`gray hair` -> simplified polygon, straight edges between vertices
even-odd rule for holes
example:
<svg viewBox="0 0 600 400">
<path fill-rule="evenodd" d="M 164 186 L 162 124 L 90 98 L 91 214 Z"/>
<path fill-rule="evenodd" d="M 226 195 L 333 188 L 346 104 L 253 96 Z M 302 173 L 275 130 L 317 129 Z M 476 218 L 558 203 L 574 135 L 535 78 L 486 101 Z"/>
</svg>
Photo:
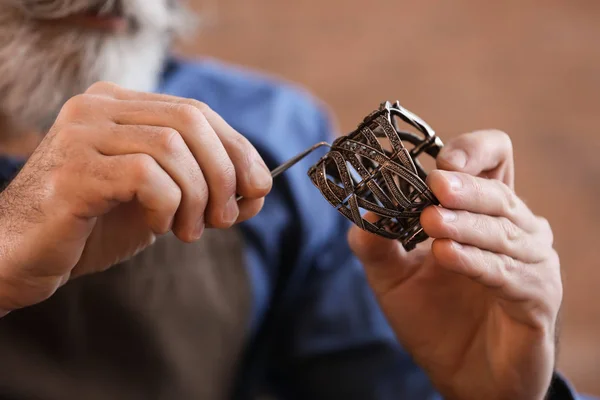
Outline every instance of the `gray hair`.
<svg viewBox="0 0 600 400">
<path fill-rule="evenodd" d="M 50 127 L 63 104 L 71 97 L 84 91 L 93 83 L 100 80 L 111 81 L 133 90 L 150 91 L 155 89 L 173 36 L 189 25 L 189 13 L 168 0 L 1 0 L 0 5 L 0 114 L 12 119 L 19 125 L 45 130 Z M 136 29 L 124 34 L 114 35 L 102 32 L 88 32 L 54 24 L 52 20 L 89 10 L 100 13 L 111 12 L 118 6 L 121 13 L 135 22 Z"/>
</svg>

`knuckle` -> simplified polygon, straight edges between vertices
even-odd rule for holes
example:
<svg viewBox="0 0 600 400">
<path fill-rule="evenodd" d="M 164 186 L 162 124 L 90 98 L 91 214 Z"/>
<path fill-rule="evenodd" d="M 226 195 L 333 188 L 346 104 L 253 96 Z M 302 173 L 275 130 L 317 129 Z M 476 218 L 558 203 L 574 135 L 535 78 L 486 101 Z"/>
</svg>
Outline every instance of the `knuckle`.
<svg viewBox="0 0 600 400">
<path fill-rule="evenodd" d="M 244 136 L 240 134 L 235 134 L 237 135 L 233 135 L 232 140 L 231 138 L 232 145 L 236 148 L 241 150 L 243 154 L 250 158 L 252 154 L 255 150 L 254 148 L 248 140 Z"/>
<path fill-rule="evenodd" d="M 189 105 L 195 108 L 199 111 L 204 114 L 210 112 L 211 110 L 210 106 L 203 102 L 195 99 L 187 99 L 186 102 Z"/>
<path fill-rule="evenodd" d="M 207 124 L 206 118 L 202 112 L 198 109 L 190 104 L 185 103 L 174 106 L 177 117 L 183 122 L 191 126 L 203 126 Z"/>
<path fill-rule="evenodd" d="M 502 193 L 502 210 L 505 214 L 510 216 L 514 215 L 518 206 L 518 199 L 516 195 L 513 190 L 501 181 L 497 181 L 499 186 Z"/>
<path fill-rule="evenodd" d="M 504 236 L 508 244 L 514 244 L 520 242 L 521 238 L 522 238 L 522 234 L 519 228 L 507 218 L 501 217 L 500 220 L 500 226 L 504 234 Z"/>
<path fill-rule="evenodd" d="M 135 158 L 133 162 L 132 168 L 132 172 L 135 180 L 141 182 L 146 182 L 152 179 L 156 163 L 152 157 L 146 154 L 138 154 Z"/>
<path fill-rule="evenodd" d="M 506 148 L 512 149 L 512 140 L 509 134 L 501 130 L 495 129 L 493 129 L 492 132 L 500 137 L 502 142 Z"/>
<path fill-rule="evenodd" d="M 560 267 L 560 260 L 558 254 L 553 248 L 548 257 L 545 267 L 547 272 L 543 274 L 544 278 L 541 283 L 545 285 L 544 290 L 549 293 L 553 293 L 559 301 L 562 299 L 563 291 Z"/>
<path fill-rule="evenodd" d="M 550 223 L 546 218 L 542 217 L 537 217 L 537 221 L 540 228 L 539 228 L 541 232 L 548 242 L 551 246 L 554 242 L 554 234 Z"/>
<path fill-rule="evenodd" d="M 499 254 L 500 261 L 502 265 L 502 270 L 509 274 L 520 271 L 520 264 L 518 261 L 511 257 L 507 255 L 503 254 Z"/>
<path fill-rule="evenodd" d="M 473 132 L 463 132 L 448 141 L 448 145 L 446 146 L 452 146 L 453 149 L 456 146 L 462 148 L 465 143 L 468 143 L 472 141 L 477 136 L 477 132 Z"/>
<path fill-rule="evenodd" d="M 551 281 L 551 286 L 548 291 L 551 293 L 551 297 L 553 300 L 553 309 L 556 310 L 560 309 L 561 304 L 563 300 L 564 290 L 562 281 L 559 275 L 557 278 Z"/>
<path fill-rule="evenodd" d="M 185 142 L 177 130 L 167 127 L 162 127 L 157 129 L 155 140 L 157 146 L 164 152 L 169 154 L 178 153 L 182 150 L 183 146 L 185 146 Z"/>
<path fill-rule="evenodd" d="M 55 285 L 50 285 L 52 286 L 42 287 L 40 288 L 39 297 L 39 302 L 43 302 L 50 299 L 56 292 L 57 289 Z"/>
<path fill-rule="evenodd" d="M 120 87 L 116 84 L 112 82 L 106 81 L 100 81 L 93 83 L 86 91 L 86 93 L 103 93 L 103 94 L 112 92 L 113 91 L 120 89 Z"/>
<path fill-rule="evenodd" d="M 452 149 L 459 149 L 464 151 L 470 154 L 474 151 L 476 151 L 481 142 L 481 137 L 482 131 L 473 131 L 460 134 L 452 140 L 449 141 L 448 146 L 451 146 Z"/>
<path fill-rule="evenodd" d="M 538 225 L 539 225 L 541 230 L 544 231 L 550 231 L 552 230 L 551 227 L 549 220 L 543 217 L 539 217 L 538 215 L 537 219 Z"/>
<path fill-rule="evenodd" d="M 561 263 L 559 254 L 558 253 L 553 247 L 549 255 L 549 262 L 550 264 L 558 269 L 560 269 L 560 263 Z"/>
<path fill-rule="evenodd" d="M 247 138 L 240 134 L 235 134 L 232 138 L 231 142 L 233 147 L 237 149 L 237 153 L 241 155 L 241 157 L 235 159 L 242 164 L 240 165 L 236 165 L 236 168 L 246 168 L 255 162 L 263 163 L 262 159 L 257 151 Z"/>
<path fill-rule="evenodd" d="M 18 309 L 49 300 L 54 294 L 59 286 L 58 282 L 59 278 L 55 277 L 49 277 L 45 278 L 29 275 L 25 276 L 14 276 L 7 280 L 7 289 L 8 294 L 5 298 L 5 304 L 10 305 L 12 309 Z"/>
<path fill-rule="evenodd" d="M 90 104 L 92 101 L 92 97 L 88 95 L 84 94 L 80 94 L 75 96 L 71 98 L 64 104 L 62 108 L 59 116 L 61 120 L 65 121 L 74 121 L 83 119 L 87 114 L 90 108 Z"/>
</svg>

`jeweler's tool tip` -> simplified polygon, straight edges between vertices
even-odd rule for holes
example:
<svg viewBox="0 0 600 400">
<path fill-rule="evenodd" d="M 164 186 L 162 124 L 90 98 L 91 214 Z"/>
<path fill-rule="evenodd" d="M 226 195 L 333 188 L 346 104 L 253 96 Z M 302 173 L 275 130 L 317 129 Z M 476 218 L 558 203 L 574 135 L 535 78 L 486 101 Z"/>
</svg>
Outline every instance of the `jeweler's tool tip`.
<svg viewBox="0 0 600 400">
<path fill-rule="evenodd" d="M 319 148 L 324 146 L 331 147 L 329 143 L 323 141 L 318 143 L 314 145 L 285 162 L 272 170 L 271 173 L 272 178 L 275 178 L 283 173 L 296 164 L 315 150 Z M 244 197 L 240 195 L 235 199 L 238 201 Z"/>
</svg>

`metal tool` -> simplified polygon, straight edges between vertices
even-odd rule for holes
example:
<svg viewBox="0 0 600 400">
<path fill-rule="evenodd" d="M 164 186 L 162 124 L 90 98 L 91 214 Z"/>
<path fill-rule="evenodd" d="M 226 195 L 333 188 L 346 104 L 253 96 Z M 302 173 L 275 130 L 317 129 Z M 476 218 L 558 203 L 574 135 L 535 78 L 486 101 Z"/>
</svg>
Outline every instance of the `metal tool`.
<svg viewBox="0 0 600 400">
<path fill-rule="evenodd" d="M 300 153 L 284 163 L 280 165 L 271 171 L 271 175 L 273 179 L 280 175 L 296 164 L 314 151 L 321 147 L 326 146 L 331 148 L 330 144 L 326 142 L 320 142 Z M 235 199 L 238 201 L 244 197 L 240 195 Z"/>
</svg>

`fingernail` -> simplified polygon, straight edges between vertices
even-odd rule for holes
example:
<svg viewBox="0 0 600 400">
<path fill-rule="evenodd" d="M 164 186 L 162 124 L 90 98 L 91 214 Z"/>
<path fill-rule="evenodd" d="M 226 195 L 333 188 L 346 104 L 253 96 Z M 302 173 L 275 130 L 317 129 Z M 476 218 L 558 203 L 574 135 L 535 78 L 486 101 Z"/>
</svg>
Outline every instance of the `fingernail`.
<svg viewBox="0 0 600 400">
<path fill-rule="evenodd" d="M 255 162 L 250 166 L 249 176 L 249 180 L 254 187 L 261 190 L 265 190 L 269 188 L 272 184 L 272 179 L 270 171 L 267 168 L 262 162 Z"/>
<path fill-rule="evenodd" d="M 239 215 L 239 208 L 236 199 L 236 195 L 233 195 L 227 202 L 223 214 L 222 221 L 226 224 L 234 224 L 237 219 Z"/>
<path fill-rule="evenodd" d="M 440 154 L 445 161 L 453 166 L 458 169 L 461 169 L 465 167 L 467 162 L 467 157 L 466 153 L 462 150 L 450 150 L 441 154 Z"/>
<path fill-rule="evenodd" d="M 197 222 L 194 231 L 194 236 L 196 240 L 201 238 L 202 235 L 205 228 L 204 218 L 202 217 L 200 217 Z"/>
<path fill-rule="evenodd" d="M 453 211 L 440 207 L 436 208 L 441 215 L 444 222 L 452 222 L 456 220 L 457 218 L 457 214 Z"/>
<path fill-rule="evenodd" d="M 460 189 L 463 185 L 463 183 L 461 179 L 456 173 L 449 172 L 447 171 L 443 171 L 443 175 L 448 182 L 451 188 L 454 189 Z"/>
</svg>

